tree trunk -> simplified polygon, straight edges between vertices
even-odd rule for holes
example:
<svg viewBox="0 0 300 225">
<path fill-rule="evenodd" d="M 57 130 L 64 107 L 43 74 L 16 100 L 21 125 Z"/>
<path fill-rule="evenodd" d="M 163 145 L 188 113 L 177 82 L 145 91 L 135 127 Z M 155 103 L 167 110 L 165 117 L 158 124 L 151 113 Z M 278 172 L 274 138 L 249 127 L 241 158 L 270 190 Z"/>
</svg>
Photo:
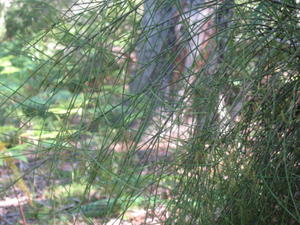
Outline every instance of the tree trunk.
<svg viewBox="0 0 300 225">
<path fill-rule="evenodd" d="M 6 12 L 11 3 L 11 1 L 9 0 L 0 0 L 0 29 L 1 27 L 0 32 L 0 40 L 4 39 L 6 34 L 6 30 L 5 17 Z"/>
<path fill-rule="evenodd" d="M 233 0 L 227 0 L 221 1 L 219 5 L 213 4 L 213 7 L 209 7 L 210 2 L 205 0 L 182 0 L 173 4 L 167 2 L 155 0 L 149 0 L 144 2 L 144 14 L 141 23 L 141 34 L 136 49 L 137 63 L 130 86 L 130 92 L 135 97 L 142 98 L 147 97 L 147 104 L 153 104 L 153 108 L 150 110 L 149 114 L 159 106 L 158 114 L 160 118 L 163 113 L 168 121 L 171 119 L 173 114 L 182 111 L 179 117 L 181 121 L 188 108 L 191 108 L 191 95 L 193 95 L 195 108 L 198 114 L 196 120 L 198 121 L 195 132 L 197 133 L 206 128 L 216 127 L 216 131 L 221 130 L 220 126 L 225 126 L 228 121 L 232 120 L 230 113 L 226 108 L 227 106 L 224 100 L 226 96 L 226 90 L 219 90 L 216 84 L 220 81 L 220 70 L 223 70 L 218 66 L 222 63 L 228 42 L 227 31 L 232 15 L 232 9 Z M 165 120 L 154 123 L 159 124 L 156 130 L 167 129 Z M 164 105 L 171 105 L 175 110 L 171 111 L 164 114 L 163 110 L 165 111 Z M 212 38 L 217 33 L 218 38 Z M 152 114 L 147 120 L 153 118 Z M 208 101 L 204 102 L 204 99 L 208 99 Z M 174 125 L 172 122 L 170 126 Z"/>
<path fill-rule="evenodd" d="M 145 94 L 153 100 L 162 104 L 162 100 L 169 94 L 169 84 L 174 68 L 174 61 L 172 58 L 174 44 L 176 40 L 174 30 L 176 19 L 174 18 L 176 11 L 174 6 L 169 4 L 160 3 L 160 1 L 154 0 L 149 0 L 144 2 L 144 14 L 141 23 L 141 35 L 136 47 L 137 63 L 136 71 L 133 72 L 133 79 L 130 85 L 130 90 L 133 95 L 141 94 L 141 95 Z"/>
</svg>

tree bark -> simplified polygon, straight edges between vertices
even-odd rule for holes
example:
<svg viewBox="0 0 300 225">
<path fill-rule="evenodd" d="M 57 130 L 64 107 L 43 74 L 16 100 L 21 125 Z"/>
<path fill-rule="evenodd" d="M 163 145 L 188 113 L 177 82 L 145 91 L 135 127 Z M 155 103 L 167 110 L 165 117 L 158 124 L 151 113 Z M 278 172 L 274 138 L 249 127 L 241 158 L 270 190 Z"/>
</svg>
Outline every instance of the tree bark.
<svg viewBox="0 0 300 225">
<path fill-rule="evenodd" d="M 155 0 L 148 0 L 144 2 L 144 14 L 141 23 L 141 34 L 136 47 L 137 65 L 132 77 L 130 85 L 130 91 L 133 96 L 145 97 L 153 103 L 153 110 L 158 106 L 171 103 L 175 108 L 182 107 L 182 103 L 190 107 L 190 95 L 194 92 L 194 104 L 197 105 L 195 109 L 198 113 L 197 120 L 197 132 L 208 126 L 217 126 L 216 121 L 222 117 L 227 117 L 228 111 L 223 116 L 219 105 L 225 109 L 224 96 L 223 90 L 216 89 L 215 85 L 218 81 L 219 65 L 223 62 L 224 52 L 227 48 L 228 36 L 227 30 L 232 16 L 232 4 L 234 4 L 234 0 L 227 0 L 221 1 L 217 6 L 215 3 L 210 6 L 211 2 L 204 0 L 186 0 L 174 1 L 174 5 L 167 2 Z M 204 88 L 190 91 L 196 85 Z M 209 99 L 209 102 L 203 102 L 203 99 Z M 218 38 L 212 38 L 217 33 Z M 201 91 L 200 96 L 197 92 Z"/>
<path fill-rule="evenodd" d="M 169 94 L 169 84 L 174 68 L 174 61 L 172 58 L 172 50 L 176 40 L 174 31 L 176 20 L 174 17 L 176 12 L 174 5 L 159 3 L 162 1 L 152 0 L 147 0 L 144 4 L 144 14 L 141 23 L 141 34 L 136 47 L 137 63 L 136 71 L 133 72 L 133 78 L 130 84 L 130 92 L 134 95 L 141 95 L 145 94 L 153 100 L 162 104 L 162 100 Z"/>
</svg>

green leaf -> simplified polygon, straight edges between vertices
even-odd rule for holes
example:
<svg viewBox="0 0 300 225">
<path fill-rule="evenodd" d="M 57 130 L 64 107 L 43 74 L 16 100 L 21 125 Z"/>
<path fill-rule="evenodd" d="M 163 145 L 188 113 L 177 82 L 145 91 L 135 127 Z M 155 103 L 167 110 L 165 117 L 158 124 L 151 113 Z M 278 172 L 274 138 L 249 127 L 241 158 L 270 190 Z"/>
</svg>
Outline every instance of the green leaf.
<svg viewBox="0 0 300 225">
<path fill-rule="evenodd" d="M 82 205 L 72 211 L 76 212 L 80 212 L 87 217 L 102 217 L 111 215 L 115 213 L 119 210 L 120 206 L 114 199 L 102 199 L 100 200 Z"/>
</svg>

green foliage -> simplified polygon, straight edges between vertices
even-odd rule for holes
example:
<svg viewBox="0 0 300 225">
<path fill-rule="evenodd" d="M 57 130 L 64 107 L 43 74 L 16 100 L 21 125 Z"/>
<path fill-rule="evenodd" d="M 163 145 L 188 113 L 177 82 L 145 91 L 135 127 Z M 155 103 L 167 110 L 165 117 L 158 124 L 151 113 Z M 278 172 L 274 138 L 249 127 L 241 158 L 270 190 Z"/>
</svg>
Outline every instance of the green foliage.
<svg viewBox="0 0 300 225">
<path fill-rule="evenodd" d="M 58 12 L 53 6 L 49 5 L 52 4 L 56 1 L 49 1 L 27 0 L 25 1 L 17 1 L 13 2 L 5 16 L 6 24 L 6 35 L 8 38 L 12 38 L 18 35 L 26 36 L 35 34 L 44 30 L 51 27 L 53 22 L 57 17 Z"/>
<path fill-rule="evenodd" d="M 146 49 L 147 42 L 141 47 L 142 40 L 151 39 L 149 29 L 160 34 L 159 26 L 141 27 L 142 14 L 146 9 L 143 1 L 91 1 L 75 3 L 62 15 L 55 8 L 57 1 L 45 1 L 28 0 L 14 2 L 6 16 L 7 35 L 8 39 L 0 44 L 0 94 L 1 114 L 0 141 L 9 145 L 6 150 L 13 158 L 24 162 L 45 160 L 30 169 L 47 181 L 44 196 L 47 203 L 39 208 L 27 211 L 28 216 L 40 222 L 47 220 L 56 225 L 56 218 L 67 224 L 72 216 L 96 218 L 117 217 L 126 220 L 126 212 L 133 208 L 145 209 L 149 218 L 158 208 L 165 212 L 161 224 L 299 224 L 299 153 L 299 44 L 299 5 L 294 1 L 233 1 L 228 5 L 220 5 L 220 1 L 208 1 L 192 9 L 186 9 L 176 1 L 166 1 L 156 7 L 175 7 L 182 20 L 172 17 L 172 23 L 177 24 L 175 41 L 163 48 L 148 62 L 138 62 L 131 54 Z M 162 96 L 156 92 L 161 81 L 154 80 L 141 93 L 131 93 L 128 87 L 132 80 L 132 74 L 141 75 L 148 67 L 162 65 L 161 57 L 167 56 L 160 72 L 163 76 L 173 67 L 181 73 L 179 78 L 170 81 L 167 85 L 176 96 Z M 183 49 L 191 52 L 192 45 L 201 50 L 201 43 L 191 43 L 198 38 L 185 36 L 178 31 L 183 27 L 200 26 L 209 19 L 216 32 L 207 38 L 212 41 L 197 56 L 197 62 L 180 72 L 180 65 L 174 65 L 175 57 L 180 59 Z M 205 8 L 217 9 L 208 15 L 203 10 L 204 19 L 188 24 L 191 10 L 196 13 Z M 216 24 L 216 18 L 225 15 L 225 24 Z M 199 29 L 194 35 L 200 35 L 208 31 Z M 156 101 L 163 102 L 157 107 Z"/>
<path fill-rule="evenodd" d="M 1 126 L 0 129 L 0 166 L 3 166 L 4 163 L 7 158 L 11 158 L 15 160 L 19 160 L 24 162 L 28 162 L 26 155 L 24 155 L 24 151 L 28 148 L 28 144 L 19 144 L 20 134 L 20 133 L 19 129 L 12 126 Z"/>
</svg>

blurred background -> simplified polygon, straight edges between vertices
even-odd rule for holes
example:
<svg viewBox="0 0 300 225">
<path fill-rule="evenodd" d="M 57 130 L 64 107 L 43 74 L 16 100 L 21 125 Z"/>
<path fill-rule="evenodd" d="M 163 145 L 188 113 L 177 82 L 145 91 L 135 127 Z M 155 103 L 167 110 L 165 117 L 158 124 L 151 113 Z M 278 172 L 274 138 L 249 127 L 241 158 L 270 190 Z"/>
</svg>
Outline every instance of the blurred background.
<svg viewBox="0 0 300 225">
<path fill-rule="evenodd" d="M 218 1 L 193 0 L 0 0 L 0 224 L 136 224 L 215 224 L 244 224 L 300 224 L 300 141 L 300 92 L 299 88 L 300 52 L 300 4 L 298 0 L 265 1 L 229 0 Z"/>
</svg>

